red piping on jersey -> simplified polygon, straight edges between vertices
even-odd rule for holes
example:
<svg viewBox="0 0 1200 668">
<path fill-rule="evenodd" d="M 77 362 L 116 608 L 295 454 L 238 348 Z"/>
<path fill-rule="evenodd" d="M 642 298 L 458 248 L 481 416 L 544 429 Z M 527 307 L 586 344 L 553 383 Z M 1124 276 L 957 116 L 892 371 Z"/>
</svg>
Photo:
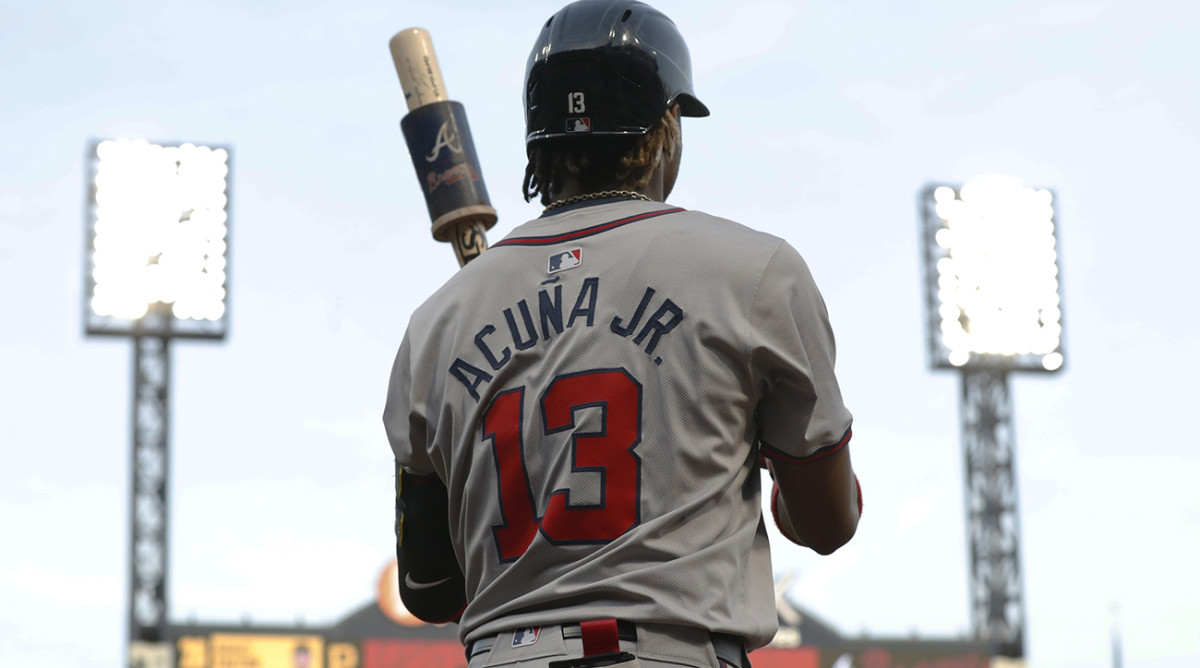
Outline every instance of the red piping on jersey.
<svg viewBox="0 0 1200 668">
<path fill-rule="evenodd" d="M 821 448 L 810 455 L 798 458 L 787 454 L 764 441 L 760 441 L 760 453 L 765 457 L 791 463 L 809 463 L 831 455 L 846 447 L 852 437 L 852 430 L 848 427 L 841 439 L 835 443 Z"/>
<path fill-rule="evenodd" d="M 557 235 L 544 236 L 520 237 L 503 240 L 493 245 L 492 248 L 504 246 L 535 246 L 552 245 L 572 241 L 604 232 L 632 223 L 651 218 L 685 211 L 685 209 L 677 207 L 658 211 L 649 212 Z"/>
</svg>

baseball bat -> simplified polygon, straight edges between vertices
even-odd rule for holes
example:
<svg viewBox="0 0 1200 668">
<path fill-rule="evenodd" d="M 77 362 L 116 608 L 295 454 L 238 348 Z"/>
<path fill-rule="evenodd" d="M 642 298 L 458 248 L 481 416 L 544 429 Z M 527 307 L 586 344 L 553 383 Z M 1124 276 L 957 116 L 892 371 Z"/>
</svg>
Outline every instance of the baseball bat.
<svg viewBox="0 0 1200 668">
<path fill-rule="evenodd" d="M 486 232 L 496 223 L 497 215 L 489 200 L 463 106 L 449 99 L 429 32 L 421 28 L 408 28 L 395 34 L 388 43 L 409 111 L 400 123 L 432 222 L 432 234 L 436 240 L 452 244 L 460 266 L 464 266 L 487 249 Z"/>
</svg>

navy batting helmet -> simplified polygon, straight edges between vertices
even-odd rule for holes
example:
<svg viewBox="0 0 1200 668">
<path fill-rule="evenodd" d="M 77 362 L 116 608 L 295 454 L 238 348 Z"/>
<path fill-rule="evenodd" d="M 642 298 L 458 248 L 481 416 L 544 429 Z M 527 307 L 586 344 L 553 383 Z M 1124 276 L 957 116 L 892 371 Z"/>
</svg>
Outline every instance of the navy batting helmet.
<svg viewBox="0 0 1200 668">
<path fill-rule="evenodd" d="M 683 116 L 708 116 L 710 111 L 694 96 L 689 50 L 676 25 L 664 14 L 644 3 L 628 0 L 579 0 L 561 9 L 544 24 L 528 60 L 524 88 L 527 144 L 547 138 L 593 135 L 638 135 L 647 133 L 671 106 L 679 104 Z"/>
</svg>

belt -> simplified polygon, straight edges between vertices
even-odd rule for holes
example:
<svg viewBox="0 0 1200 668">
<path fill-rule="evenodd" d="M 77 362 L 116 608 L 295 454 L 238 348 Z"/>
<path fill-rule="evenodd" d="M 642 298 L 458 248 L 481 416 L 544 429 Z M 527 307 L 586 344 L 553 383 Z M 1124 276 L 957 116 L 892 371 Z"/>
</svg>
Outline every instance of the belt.
<svg viewBox="0 0 1200 668">
<path fill-rule="evenodd" d="M 503 633 L 476 640 L 467 647 L 466 656 L 468 661 L 473 657 L 488 651 L 493 647 L 498 637 Z M 617 620 L 618 640 L 637 641 L 636 624 L 622 620 Z M 577 639 L 582 638 L 582 628 L 579 623 L 561 625 L 563 639 Z"/>
<path fill-rule="evenodd" d="M 736 667 L 741 666 L 749 667 L 742 638 L 731 635 L 719 633 L 709 633 L 717 657 L 726 663 Z M 465 653 L 468 661 L 475 656 L 490 651 L 501 633 L 471 642 L 467 647 Z M 637 641 L 636 625 L 632 622 L 617 620 L 618 640 Z M 561 631 L 564 639 L 582 639 L 582 628 L 580 624 L 561 624 Z"/>
</svg>

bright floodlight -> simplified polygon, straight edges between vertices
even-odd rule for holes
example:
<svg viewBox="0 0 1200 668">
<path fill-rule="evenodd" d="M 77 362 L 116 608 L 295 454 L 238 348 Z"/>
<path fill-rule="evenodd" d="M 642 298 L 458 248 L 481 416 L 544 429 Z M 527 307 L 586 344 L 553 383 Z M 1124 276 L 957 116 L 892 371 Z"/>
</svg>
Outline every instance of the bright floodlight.
<svg viewBox="0 0 1200 668">
<path fill-rule="evenodd" d="M 945 368 L 983 366 L 1022 370 L 1056 371 L 1063 366 L 1061 306 L 1053 192 L 1023 186 L 1017 179 L 1000 175 L 975 178 L 960 188 L 945 185 L 928 187 L 923 196 L 926 239 L 927 300 L 930 308 L 929 332 L 933 366 Z"/>
<path fill-rule="evenodd" d="M 154 333 L 220 339 L 225 333 L 229 154 L 226 149 L 192 145 L 160 145 L 141 140 L 106 140 L 95 143 L 89 156 L 92 176 L 89 205 L 90 245 L 88 252 L 86 296 L 86 320 L 88 333 L 111 334 Z"/>
</svg>

